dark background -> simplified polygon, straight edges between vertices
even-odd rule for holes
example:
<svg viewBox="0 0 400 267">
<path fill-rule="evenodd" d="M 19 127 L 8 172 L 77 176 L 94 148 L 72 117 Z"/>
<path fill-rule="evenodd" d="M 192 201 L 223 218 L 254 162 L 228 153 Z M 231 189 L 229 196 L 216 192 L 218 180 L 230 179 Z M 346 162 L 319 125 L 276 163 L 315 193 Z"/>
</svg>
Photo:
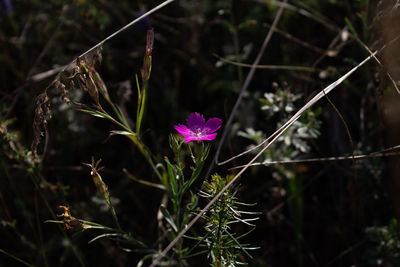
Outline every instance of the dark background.
<svg viewBox="0 0 400 267">
<path fill-rule="evenodd" d="M 123 136 L 107 138 L 115 126 L 103 120 L 79 112 L 62 102 L 59 94 L 50 92 L 53 115 L 39 149 L 42 160 L 38 176 L 33 177 L 27 161 L 33 136 L 32 127 L 35 109 L 35 99 L 51 82 L 55 75 L 33 80 L 34 75 L 63 66 L 161 1 L 84 1 L 2 1 L 0 5 L 0 111 L 2 131 L 0 164 L 0 266 L 24 266 L 10 254 L 36 266 L 134 266 L 144 254 L 123 252 L 115 242 L 105 239 L 89 244 L 89 240 L 95 236 L 94 232 L 73 233 L 43 221 L 52 219 L 58 205 L 68 205 L 75 217 L 110 225 L 113 219 L 92 200 L 96 193 L 87 168 L 80 163 L 90 161 L 91 157 L 102 158 L 105 168 L 102 174 L 113 196 L 120 201 L 115 206 L 123 228 L 148 244 L 155 244 L 157 237 L 156 214 L 163 194 L 157 190 L 128 180 L 122 172 L 122 168 L 151 181 L 157 181 L 135 147 Z M 184 121 L 191 112 L 198 112 L 227 121 L 249 68 L 219 63 L 218 56 L 234 61 L 250 64 L 255 60 L 279 8 L 274 2 L 242 0 L 175 1 L 107 42 L 102 49 L 103 61 L 95 67 L 106 83 L 112 100 L 123 107 L 127 116 L 134 120 L 136 113 L 135 75 L 139 73 L 144 57 L 147 28 L 154 28 L 155 36 L 147 113 L 145 118 L 143 139 L 156 157 L 171 156 L 167 136 L 174 132 L 173 126 Z M 398 244 L 397 225 L 392 219 L 400 216 L 398 157 L 385 157 L 362 160 L 321 162 L 282 166 L 296 175 L 296 187 L 288 193 L 289 177 L 279 180 L 273 178 L 274 167 L 253 167 L 242 176 L 238 196 L 241 201 L 258 204 L 252 210 L 262 212 L 254 232 L 246 236 L 246 242 L 261 249 L 251 251 L 253 258 L 242 258 L 252 266 L 379 266 L 398 266 Z M 220 157 L 226 159 L 243 151 L 252 142 L 236 134 L 250 127 L 261 131 L 267 136 L 276 129 L 279 118 L 268 119 L 260 109 L 260 100 L 265 92 L 274 92 L 273 82 L 303 96 L 295 105 L 297 110 L 320 90 L 339 78 L 369 55 L 362 43 L 374 51 L 398 35 L 398 13 L 394 1 L 333 1 L 293 1 L 285 8 L 277 26 L 281 33 L 274 33 L 260 64 L 313 67 L 313 72 L 273 69 L 257 70 L 236 115 Z M 384 67 L 371 60 L 331 93 L 330 97 L 338 112 L 323 98 L 317 105 L 322 111 L 318 118 L 321 122 L 320 137 L 309 142 L 310 151 L 296 158 L 308 158 L 363 154 L 381 150 L 398 144 L 399 122 L 399 97 L 385 73 L 389 70 L 395 81 L 399 79 L 398 42 L 378 55 Z M 192 259 L 190 266 L 207 264 L 205 255 Z M 250 160 L 249 156 L 233 162 L 229 167 L 244 164 Z M 362 42 L 351 37 L 339 39 L 342 28 Z M 352 147 L 338 111 L 346 123 L 352 139 Z M 214 169 L 223 175 L 232 173 L 224 166 Z M 82 103 L 90 103 L 89 95 L 84 94 L 79 98 Z M 214 154 L 218 142 L 214 142 L 209 162 Z M 239 226 L 237 230 L 242 233 L 247 227 Z M 293 207 L 290 203 L 294 200 L 301 201 Z M 338 35 L 339 41 L 330 46 Z"/>
</svg>

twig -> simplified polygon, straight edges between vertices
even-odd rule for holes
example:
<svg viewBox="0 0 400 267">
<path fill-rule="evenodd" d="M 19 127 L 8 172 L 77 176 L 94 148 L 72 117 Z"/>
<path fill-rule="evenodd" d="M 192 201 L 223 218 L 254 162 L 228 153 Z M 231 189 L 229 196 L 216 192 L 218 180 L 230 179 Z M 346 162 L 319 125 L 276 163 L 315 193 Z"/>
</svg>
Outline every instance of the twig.
<svg viewBox="0 0 400 267">
<path fill-rule="evenodd" d="M 361 41 L 356 34 L 351 34 L 351 37 L 355 39 L 371 56 L 372 52 L 369 48 L 365 43 Z M 386 74 L 394 86 L 398 94 L 400 95 L 400 90 L 396 83 L 389 72 L 390 71 L 386 71 Z M 383 67 L 383 65 L 375 55 L 374 57 L 375 61 L 382 67 Z"/>
<path fill-rule="evenodd" d="M 352 139 L 350 132 L 350 131 L 346 122 L 343 117 L 339 111 L 333 103 L 329 98 L 323 89 L 322 91 L 328 102 L 332 107 L 339 117 L 343 124 L 345 128 L 347 135 L 348 136 L 351 147 L 352 157 L 353 161 L 353 165 L 355 165 L 354 152 L 354 147 Z"/>
<path fill-rule="evenodd" d="M 41 81 L 42 80 L 59 73 L 60 72 L 66 69 L 69 65 L 68 63 L 67 65 L 65 65 L 57 67 L 54 68 L 28 77 L 28 81 L 35 82 Z"/>
<path fill-rule="evenodd" d="M 400 145 L 398 145 L 396 146 L 379 151 L 370 153 L 368 154 L 356 155 L 344 156 L 334 157 L 312 158 L 308 159 L 290 160 L 275 161 L 271 161 L 265 160 L 267 161 L 252 164 L 251 166 L 262 166 L 260 165 L 266 166 L 282 164 L 292 164 L 305 163 L 320 162 L 331 161 L 352 160 L 363 159 L 381 157 L 393 156 L 397 156 L 400 155 L 400 151 L 394 152 L 389 152 L 400 148 Z M 232 168 L 228 169 L 231 170 L 243 168 L 247 165 L 243 165 L 239 166 L 236 166 Z"/>
<path fill-rule="evenodd" d="M 312 68 L 304 66 L 300 66 L 280 65 L 257 65 L 251 64 L 241 63 L 226 59 L 216 54 L 212 54 L 216 57 L 223 62 L 234 65 L 238 66 L 251 68 L 254 67 L 258 69 L 264 69 L 283 70 L 303 71 L 308 72 L 315 72 L 317 69 Z"/>
<path fill-rule="evenodd" d="M 302 46 L 310 49 L 317 53 L 324 54 L 325 52 L 325 50 L 313 45 L 298 38 L 288 33 L 277 28 L 275 28 L 275 32 L 290 40 Z M 267 23 L 262 24 L 264 25 L 268 28 L 271 28 L 271 26 Z"/>
<path fill-rule="evenodd" d="M 335 25 L 326 18 L 321 18 L 302 8 L 289 4 L 285 2 L 281 2 L 273 0 L 269 0 L 268 3 L 282 8 L 282 7 L 288 10 L 294 11 L 301 15 L 302 15 L 315 21 L 323 25 L 327 28 L 331 30 L 336 32 L 340 32 L 340 28 Z M 260 3 L 265 4 L 265 0 L 253 0 Z"/>
</svg>

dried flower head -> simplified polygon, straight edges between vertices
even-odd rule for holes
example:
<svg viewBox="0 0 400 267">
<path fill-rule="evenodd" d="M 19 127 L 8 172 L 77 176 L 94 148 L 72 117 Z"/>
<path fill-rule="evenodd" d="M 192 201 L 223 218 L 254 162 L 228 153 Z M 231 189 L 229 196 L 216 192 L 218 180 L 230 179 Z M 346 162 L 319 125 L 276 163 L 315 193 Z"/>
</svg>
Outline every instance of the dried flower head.
<svg viewBox="0 0 400 267">
<path fill-rule="evenodd" d="M 84 226 L 79 220 L 72 216 L 67 206 L 58 206 L 58 208 L 61 212 L 62 210 L 62 214 L 57 215 L 57 217 L 61 217 L 63 219 L 64 225 L 64 230 L 80 230 Z"/>
<path fill-rule="evenodd" d="M 195 141 L 210 140 L 214 140 L 217 135 L 216 131 L 220 128 L 222 124 L 222 120 L 218 118 L 210 118 L 206 123 L 204 118 L 201 114 L 197 113 L 192 113 L 186 121 L 188 126 L 180 124 L 173 127 L 185 138 L 184 141 L 187 142 Z"/>
</svg>

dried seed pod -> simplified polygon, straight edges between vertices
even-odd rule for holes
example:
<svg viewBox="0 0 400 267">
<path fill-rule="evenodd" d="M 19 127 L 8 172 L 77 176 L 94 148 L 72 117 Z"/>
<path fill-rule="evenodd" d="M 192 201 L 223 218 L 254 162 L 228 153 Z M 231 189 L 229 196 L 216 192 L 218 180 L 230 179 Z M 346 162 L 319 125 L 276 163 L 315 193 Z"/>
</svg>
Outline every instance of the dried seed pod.
<svg viewBox="0 0 400 267">
<path fill-rule="evenodd" d="M 110 201 L 110 197 L 109 192 L 107 187 L 103 181 L 99 173 L 100 170 L 104 168 L 102 167 L 98 168 L 99 165 L 101 161 L 101 159 L 100 159 L 95 163 L 93 156 L 91 164 L 83 163 L 85 165 L 91 168 L 91 175 L 94 183 L 99 194 L 103 196 L 106 201 L 107 201 L 108 205 L 111 205 Z"/>
<path fill-rule="evenodd" d="M 62 213 L 56 216 L 58 217 L 62 217 L 64 224 L 64 229 L 67 230 L 79 230 L 83 228 L 83 225 L 79 220 L 72 216 L 70 212 L 68 207 L 60 205 L 59 207 L 58 205 L 58 209 L 62 211 Z"/>
<path fill-rule="evenodd" d="M 154 39 L 154 31 L 155 30 L 151 29 L 147 31 L 147 33 L 146 50 L 144 58 L 143 65 L 141 69 L 141 73 L 142 79 L 143 82 L 147 82 L 149 80 L 151 72 L 152 62 L 152 54 Z"/>
</svg>

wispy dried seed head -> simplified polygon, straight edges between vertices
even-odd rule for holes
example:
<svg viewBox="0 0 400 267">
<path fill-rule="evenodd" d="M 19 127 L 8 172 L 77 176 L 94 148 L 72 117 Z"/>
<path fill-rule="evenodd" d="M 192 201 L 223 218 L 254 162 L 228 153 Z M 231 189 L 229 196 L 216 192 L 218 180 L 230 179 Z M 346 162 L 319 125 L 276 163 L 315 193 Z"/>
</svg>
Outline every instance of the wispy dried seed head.
<svg viewBox="0 0 400 267">
<path fill-rule="evenodd" d="M 44 92 L 37 96 L 35 102 L 36 106 L 33 125 L 33 129 L 34 135 L 31 147 L 35 159 L 38 155 L 37 150 L 40 143 L 40 138 L 47 130 L 47 123 L 51 118 L 50 99 L 49 95 L 56 96 L 60 96 L 68 105 L 71 101 L 69 98 L 69 91 L 74 89 L 75 85 L 79 87 L 82 90 L 88 92 L 97 105 L 99 105 L 99 91 L 105 98 L 109 98 L 107 90 L 104 83 L 99 75 L 94 68 L 94 66 L 97 61 L 101 61 L 101 48 L 94 51 L 91 55 L 91 60 L 89 65 L 88 55 L 82 58 L 78 58 L 62 70 L 48 87 L 44 91 Z"/>
<path fill-rule="evenodd" d="M 62 217 L 64 224 L 64 229 L 67 230 L 79 230 L 83 228 L 84 226 L 79 220 L 72 216 L 67 206 L 58 206 L 58 208 L 61 212 L 62 210 L 62 214 L 57 215 L 57 217 Z"/>
<path fill-rule="evenodd" d="M 37 150 L 38 146 L 40 143 L 40 137 L 43 136 L 45 131 L 47 131 L 47 123 L 51 118 L 52 112 L 51 114 L 50 103 L 49 98 L 47 94 L 47 87 L 44 92 L 37 96 L 35 102 L 36 106 L 34 118 L 33 127 L 34 136 L 33 141 L 31 147 L 34 157 L 37 158 Z"/>
</svg>

